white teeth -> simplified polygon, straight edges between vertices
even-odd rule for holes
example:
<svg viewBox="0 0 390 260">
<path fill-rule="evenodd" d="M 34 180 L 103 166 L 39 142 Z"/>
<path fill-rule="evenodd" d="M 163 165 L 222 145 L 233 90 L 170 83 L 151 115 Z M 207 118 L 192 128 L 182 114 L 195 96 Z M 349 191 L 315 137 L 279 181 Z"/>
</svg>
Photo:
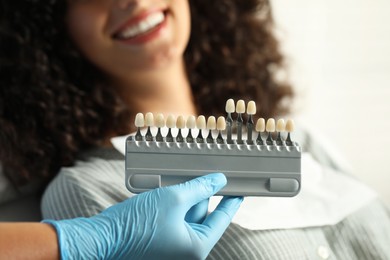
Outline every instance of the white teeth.
<svg viewBox="0 0 390 260">
<path fill-rule="evenodd" d="M 196 127 L 199 129 L 205 129 L 206 127 L 206 120 L 204 116 L 202 115 L 198 116 L 198 117 L 196 121 Z"/>
<path fill-rule="evenodd" d="M 294 121 L 290 119 L 288 120 L 287 120 L 285 128 L 287 132 L 293 132 L 294 130 Z"/>
<path fill-rule="evenodd" d="M 135 126 L 138 127 L 144 127 L 144 115 L 141 113 L 137 113 L 135 119 Z"/>
<path fill-rule="evenodd" d="M 214 116 L 210 116 L 209 118 L 208 116 L 207 125 L 207 129 L 211 130 L 215 130 L 216 128 L 216 118 Z"/>
<path fill-rule="evenodd" d="M 239 100 L 237 103 L 236 109 L 236 113 L 245 113 L 245 104 L 244 100 Z"/>
<path fill-rule="evenodd" d="M 271 118 L 270 117 L 267 121 L 266 127 L 266 131 L 269 132 L 274 132 L 275 130 L 275 119 Z"/>
<path fill-rule="evenodd" d="M 176 121 L 176 127 L 180 129 L 186 128 L 185 127 L 185 120 L 183 116 L 181 115 L 179 116 L 178 117 Z"/>
<path fill-rule="evenodd" d="M 279 132 L 284 132 L 285 130 L 285 123 L 283 119 L 279 119 L 277 122 L 276 127 L 276 131 Z"/>
<path fill-rule="evenodd" d="M 155 125 L 160 128 L 165 126 L 165 119 L 163 114 L 161 113 L 157 114 L 157 115 L 155 119 Z"/>
<path fill-rule="evenodd" d="M 228 113 L 234 113 L 235 111 L 235 107 L 234 100 L 232 99 L 228 99 L 226 103 L 225 111 Z"/>
<path fill-rule="evenodd" d="M 158 12 L 149 15 L 143 20 L 136 24 L 132 26 L 128 27 L 119 34 L 120 38 L 129 38 L 146 32 L 155 27 L 164 21 L 165 17 L 163 12 Z"/>
<path fill-rule="evenodd" d="M 217 122 L 217 130 L 222 131 L 226 129 L 226 122 L 224 117 L 223 116 L 219 116 L 221 117 L 218 117 Z"/>
<path fill-rule="evenodd" d="M 196 124 L 196 120 L 195 116 L 191 115 L 193 116 L 190 116 L 187 118 L 186 127 L 189 129 L 195 128 Z"/>
<path fill-rule="evenodd" d="M 174 116 L 172 115 L 168 115 L 166 123 L 166 126 L 169 128 L 175 128 L 176 124 L 176 121 Z"/>
<path fill-rule="evenodd" d="M 264 132 L 265 130 L 265 120 L 264 118 L 260 118 L 257 120 L 256 127 L 256 131 L 259 132 Z"/>
<path fill-rule="evenodd" d="M 256 112 L 256 103 L 253 101 L 249 101 L 247 105 L 247 114 L 250 115 L 254 115 Z"/>
<path fill-rule="evenodd" d="M 145 125 L 149 127 L 153 126 L 154 122 L 154 117 L 152 113 L 150 112 L 149 112 L 145 114 Z"/>
</svg>

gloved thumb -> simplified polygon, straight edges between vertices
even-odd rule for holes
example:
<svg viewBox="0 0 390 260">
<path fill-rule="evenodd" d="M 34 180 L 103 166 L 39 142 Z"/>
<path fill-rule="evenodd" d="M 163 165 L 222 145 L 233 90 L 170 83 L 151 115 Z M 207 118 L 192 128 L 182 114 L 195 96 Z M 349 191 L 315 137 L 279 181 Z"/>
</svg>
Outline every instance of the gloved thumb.
<svg viewBox="0 0 390 260">
<path fill-rule="evenodd" d="M 198 203 L 204 200 L 209 198 L 215 194 L 225 186 L 227 182 L 225 175 L 221 173 L 212 173 L 186 182 L 178 185 L 172 186 L 173 193 L 178 193 L 174 195 L 181 197 L 180 200 L 183 204 L 181 209 L 186 212 L 193 206 Z"/>
</svg>

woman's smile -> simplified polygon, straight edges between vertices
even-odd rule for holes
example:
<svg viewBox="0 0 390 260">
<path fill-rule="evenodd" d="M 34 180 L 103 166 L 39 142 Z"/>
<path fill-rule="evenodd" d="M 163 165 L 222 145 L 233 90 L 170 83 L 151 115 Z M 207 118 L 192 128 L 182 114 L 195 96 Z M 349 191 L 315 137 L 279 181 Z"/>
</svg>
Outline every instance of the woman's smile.
<svg viewBox="0 0 390 260">
<path fill-rule="evenodd" d="M 146 43 L 158 37 L 166 29 L 167 23 L 167 18 L 168 12 L 163 10 L 154 10 L 143 12 L 135 17 L 134 17 L 129 20 L 114 33 L 113 38 L 124 43 L 129 44 L 141 44 Z"/>
<path fill-rule="evenodd" d="M 159 74 L 163 70 L 168 69 L 182 62 L 184 52 L 188 42 L 190 33 L 190 14 L 188 0 L 149 0 L 139 1 L 126 0 L 128 4 L 125 8 L 117 1 L 77 1 L 69 4 L 66 21 L 71 37 L 81 52 L 96 66 L 113 81 L 127 81 L 127 85 L 132 85 L 133 80 L 140 82 L 140 75 L 155 73 Z"/>
</svg>

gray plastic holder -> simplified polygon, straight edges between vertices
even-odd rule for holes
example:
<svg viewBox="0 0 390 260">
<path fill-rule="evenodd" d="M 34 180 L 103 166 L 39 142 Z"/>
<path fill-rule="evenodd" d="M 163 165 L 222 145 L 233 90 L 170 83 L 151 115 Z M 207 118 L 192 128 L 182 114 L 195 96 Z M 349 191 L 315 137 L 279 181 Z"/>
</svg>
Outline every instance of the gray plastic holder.
<svg viewBox="0 0 390 260">
<path fill-rule="evenodd" d="M 292 146 L 233 144 L 170 142 L 142 141 L 135 141 L 133 135 L 126 139 L 126 152 L 125 161 L 126 175 L 125 179 L 128 190 L 134 193 L 139 193 L 164 186 L 178 184 L 209 173 L 222 172 L 227 178 L 227 185 L 216 195 L 293 197 L 299 193 L 301 186 L 301 149 L 298 145 Z"/>
</svg>

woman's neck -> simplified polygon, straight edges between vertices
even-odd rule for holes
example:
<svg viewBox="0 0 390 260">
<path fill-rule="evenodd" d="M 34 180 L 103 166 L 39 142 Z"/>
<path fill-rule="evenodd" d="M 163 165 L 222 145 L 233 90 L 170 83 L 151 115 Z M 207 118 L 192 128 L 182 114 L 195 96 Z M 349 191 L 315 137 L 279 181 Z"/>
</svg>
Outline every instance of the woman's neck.
<svg viewBox="0 0 390 260">
<path fill-rule="evenodd" d="M 181 60 L 166 68 L 151 72 L 147 72 L 137 75 L 137 78 L 132 78 L 127 80 L 123 80 L 119 83 L 115 84 L 118 92 L 131 111 L 135 113 L 141 112 L 142 113 L 150 112 L 157 113 L 170 114 L 195 115 L 196 111 L 193 99 L 191 87 L 185 70 L 184 62 Z"/>
<path fill-rule="evenodd" d="M 180 62 L 167 69 L 152 73 L 140 74 L 136 81 L 133 77 L 131 80 L 114 81 L 112 83 L 116 90 L 132 112 L 133 116 L 137 113 L 145 113 L 149 112 L 156 113 L 162 113 L 166 116 L 170 114 L 177 115 L 196 115 L 197 113 L 193 98 L 191 87 L 186 73 L 184 63 Z M 107 134 L 107 138 L 103 141 L 102 146 L 109 147 L 113 147 L 109 139 L 117 135 L 117 133 L 111 132 Z M 129 118 L 129 122 L 134 122 L 134 118 Z"/>
</svg>

